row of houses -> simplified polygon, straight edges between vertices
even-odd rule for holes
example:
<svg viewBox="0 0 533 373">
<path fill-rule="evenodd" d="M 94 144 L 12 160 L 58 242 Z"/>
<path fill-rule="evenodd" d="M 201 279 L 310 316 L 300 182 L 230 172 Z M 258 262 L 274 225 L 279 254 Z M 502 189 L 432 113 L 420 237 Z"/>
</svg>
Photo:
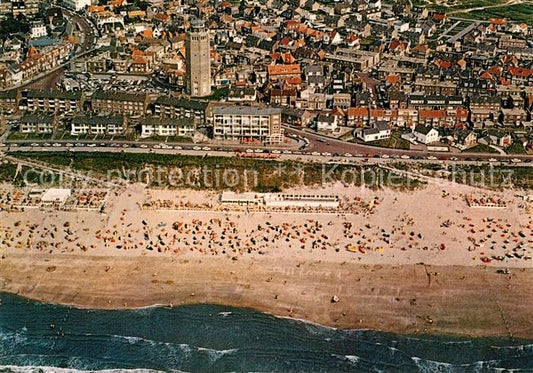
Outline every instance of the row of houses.
<svg viewBox="0 0 533 373">
<path fill-rule="evenodd" d="M 69 132 L 72 136 L 76 136 L 88 134 L 93 135 L 120 136 L 125 135 L 128 130 L 130 122 L 128 117 L 121 115 L 77 115 L 69 120 L 59 120 L 56 115 L 39 112 L 35 113 L 27 113 L 22 116 L 19 121 L 19 132 L 26 134 L 51 134 L 57 131 L 70 128 Z M 196 130 L 194 119 L 187 119 L 183 118 L 179 119 L 146 117 L 139 122 L 141 137 L 162 136 L 169 136 L 192 137 Z"/>
<path fill-rule="evenodd" d="M 418 125 L 411 127 L 410 131 L 401 135 L 402 138 L 411 142 L 427 145 L 436 144 L 443 141 L 462 150 L 472 147 L 479 143 L 486 145 L 493 145 L 504 148 L 509 146 L 513 143 L 513 139 L 511 135 L 503 131 L 493 130 L 489 130 L 481 134 L 473 130 L 464 128 L 456 128 L 450 131 L 441 131 L 444 129 L 438 129 L 428 125 Z M 378 122 L 371 128 L 367 128 L 360 130 L 357 134 L 357 138 L 365 142 L 371 142 L 390 138 L 392 133 L 391 128 L 387 122 Z M 523 140 L 523 146 L 527 145 L 527 140 Z"/>
<path fill-rule="evenodd" d="M 198 120 L 194 115 L 184 116 L 147 116 L 135 119 L 120 114 L 102 115 L 95 115 L 79 114 L 70 119 L 60 120 L 57 115 L 38 111 L 25 113 L 19 120 L 19 133 L 51 134 L 60 130 L 64 131 L 68 129 L 71 135 L 76 136 L 88 134 L 94 135 L 121 136 L 127 134 L 129 128 L 137 129 L 141 137 L 166 136 L 175 136 L 192 138 L 197 130 Z M 236 105 L 226 105 L 212 107 L 212 132 L 214 139 L 227 141 L 248 142 L 255 142 L 265 144 L 275 144 L 283 141 L 283 131 L 281 127 L 281 109 L 266 107 L 247 107 Z"/>
</svg>

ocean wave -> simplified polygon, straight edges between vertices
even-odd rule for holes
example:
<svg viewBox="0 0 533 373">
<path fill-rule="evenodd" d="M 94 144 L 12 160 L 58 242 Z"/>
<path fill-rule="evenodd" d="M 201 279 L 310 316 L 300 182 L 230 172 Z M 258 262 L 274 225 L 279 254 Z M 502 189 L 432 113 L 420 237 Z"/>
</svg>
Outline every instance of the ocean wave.
<svg viewBox="0 0 533 373">
<path fill-rule="evenodd" d="M 523 344 L 525 345 L 520 345 L 500 346 L 489 346 L 493 349 L 498 350 L 504 350 L 514 352 L 518 352 L 533 353 L 533 344 Z"/>
<path fill-rule="evenodd" d="M 236 352 L 240 349 L 232 349 L 218 350 L 205 347 L 195 346 L 181 343 L 181 344 L 154 340 L 136 336 L 110 335 L 103 335 L 85 334 L 84 337 L 109 337 L 114 339 L 123 340 L 132 345 L 143 343 L 147 344 L 151 347 L 158 348 L 163 347 L 172 348 L 176 348 L 183 354 L 185 358 L 189 358 L 193 352 L 205 352 L 210 361 L 215 361 L 225 355 Z"/>
<path fill-rule="evenodd" d="M 188 344 L 176 344 L 168 342 L 159 341 L 133 336 L 109 335 L 110 337 L 118 339 L 122 339 L 126 340 L 130 344 L 142 343 L 146 343 L 155 346 L 162 346 L 160 345 L 179 347 L 184 353 L 188 354 L 194 350 L 202 352 L 206 352 L 215 356 L 221 356 L 232 353 L 238 351 L 238 349 L 234 349 L 218 350 L 204 347 L 196 346 L 192 346 Z"/>
<path fill-rule="evenodd" d="M 432 373 L 437 371 L 440 372 L 453 372 L 456 370 L 452 364 L 423 359 L 416 357 L 411 357 L 411 358 L 421 373 Z"/>
<path fill-rule="evenodd" d="M 453 364 L 418 358 L 419 357 L 411 357 L 420 372 L 455 372 L 459 371 L 478 372 L 499 371 L 512 372 L 515 370 L 500 368 L 499 365 L 503 362 L 500 360 L 492 360 L 480 361 L 464 364 Z"/>
<path fill-rule="evenodd" d="M 346 355 L 342 356 L 336 355 L 334 354 L 335 357 L 339 358 L 348 362 L 355 366 L 360 361 L 360 357 L 355 355 Z"/>
<path fill-rule="evenodd" d="M 197 350 L 200 352 L 205 352 L 210 363 L 214 363 L 225 355 L 234 353 L 238 351 L 238 349 L 217 350 L 208 348 L 198 347 L 197 346 Z"/>
</svg>

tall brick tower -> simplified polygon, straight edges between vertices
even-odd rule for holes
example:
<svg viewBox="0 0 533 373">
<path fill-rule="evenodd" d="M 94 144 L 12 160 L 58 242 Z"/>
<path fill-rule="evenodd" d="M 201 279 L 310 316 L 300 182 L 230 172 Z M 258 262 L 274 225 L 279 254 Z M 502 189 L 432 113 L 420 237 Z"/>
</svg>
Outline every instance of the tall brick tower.
<svg viewBox="0 0 533 373">
<path fill-rule="evenodd" d="M 195 19 L 191 21 L 190 28 L 186 38 L 186 92 L 193 97 L 199 97 L 211 95 L 211 77 L 210 54 L 210 48 L 209 33 L 203 21 Z"/>
</svg>

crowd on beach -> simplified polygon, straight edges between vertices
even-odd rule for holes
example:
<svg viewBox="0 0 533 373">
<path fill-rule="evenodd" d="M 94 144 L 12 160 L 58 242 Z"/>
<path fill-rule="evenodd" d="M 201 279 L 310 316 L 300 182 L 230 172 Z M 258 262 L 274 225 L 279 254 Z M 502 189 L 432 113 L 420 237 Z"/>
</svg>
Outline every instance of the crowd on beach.
<svg viewBox="0 0 533 373">
<path fill-rule="evenodd" d="M 107 214 L 90 211 L 84 211 L 73 214 L 66 211 L 40 211 L 36 209 L 15 213 L 4 211 L 0 223 L 0 252 L 7 250 L 70 253 L 86 252 L 110 255 L 128 254 L 143 255 L 198 255 L 225 256 L 234 260 L 247 255 L 269 255 L 275 252 L 294 255 L 339 255 L 344 259 L 368 260 L 375 257 L 416 260 L 420 258 L 445 258 L 456 255 L 481 264 L 501 262 L 505 264 L 530 261 L 533 254 L 533 217 L 523 213 L 518 220 L 501 209 L 478 209 L 467 207 L 465 196 L 457 193 L 452 195 L 445 191 L 438 195 L 439 203 L 450 205 L 442 210 L 421 216 L 422 211 L 415 207 L 394 209 L 401 203 L 397 195 L 342 196 L 343 203 L 350 206 L 350 213 L 339 212 L 335 214 L 282 214 L 269 212 L 217 211 L 212 208 L 215 203 L 200 197 L 194 202 L 189 202 L 194 192 L 173 198 L 154 199 L 153 205 L 159 209 L 145 210 L 140 208 L 150 197 L 146 192 L 134 193 L 127 191 L 111 199 Z M 0 203 L 10 203 L 17 195 L 0 194 Z M 176 206 L 197 206 L 198 210 L 172 211 Z"/>
</svg>

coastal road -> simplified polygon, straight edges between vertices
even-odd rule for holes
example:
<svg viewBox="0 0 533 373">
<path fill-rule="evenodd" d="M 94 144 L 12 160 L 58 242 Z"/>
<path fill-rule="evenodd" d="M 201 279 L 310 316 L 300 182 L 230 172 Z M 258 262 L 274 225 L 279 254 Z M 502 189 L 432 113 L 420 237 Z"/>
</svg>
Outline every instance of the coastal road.
<svg viewBox="0 0 533 373">
<path fill-rule="evenodd" d="M 237 154 L 230 148 L 223 150 L 165 149 L 131 147 L 129 144 L 128 147 L 114 146 L 103 147 L 99 146 L 77 146 L 73 147 L 61 146 L 21 146 L 1 147 L 0 150 L 12 154 L 20 152 L 63 152 L 71 154 L 93 152 L 106 153 L 149 154 L 181 155 L 198 156 L 223 157 L 233 157 Z M 328 163 L 333 164 L 374 165 L 400 163 L 413 164 L 431 164 L 480 165 L 488 161 L 467 160 L 461 159 L 456 160 L 444 159 L 440 160 L 436 159 L 415 159 L 391 158 L 386 155 L 379 157 L 345 156 L 347 155 L 338 156 L 304 153 L 297 154 L 280 154 L 278 159 L 282 161 L 288 161 L 288 160 L 323 164 Z M 510 163 L 506 160 L 502 162 L 497 161 L 490 162 L 495 166 L 503 165 L 533 167 L 533 162 Z"/>
<path fill-rule="evenodd" d="M 418 161 L 425 159 L 445 161 L 494 161 L 509 162 L 513 159 L 528 163 L 533 159 L 532 155 L 517 155 L 478 153 L 461 153 L 435 152 L 386 148 L 348 142 L 285 126 L 285 133 L 299 140 L 300 145 L 306 144 L 302 139 L 307 139 L 308 145 L 300 148 L 283 146 L 266 147 L 238 144 L 211 144 L 183 143 L 147 140 L 134 141 L 130 140 L 96 139 L 71 140 L 61 139 L 28 139 L 6 140 L 0 145 L 0 149 L 10 147 L 12 151 L 17 151 L 16 147 L 24 147 L 33 150 L 40 148 L 51 149 L 57 151 L 66 151 L 81 147 L 85 147 L 92 151 L 107 151 L 116 148 L 131 151 L 126 148 L 139 149 L 138 152 L 155 152 L 157 148 L 166 146 L 180 151 L 175 153 L 186 153 L 194 148 L 208 148 L 207 152 L 212 153 L 217 149 L 223 153 L 246 150 L 284 153 L 284 158 L 289 153 L 301 157 L 312 157 L 316 160 L 318 156 L 333 157 L 339 157 L 346 156 L 346 158 L 358 157 L 365 158 L 391 158 L 398 159 L 402 156 L 411 158 Z M 200 154 L 205 155 L 206 150 Z"/>
<path fill-rule="evenodd" d="M 532 155 L 508 155 L 481 153 L 459 153 L 437 152 L 398 149 L 384 148 L 361 144 L 351 143 L 345 141 L 323 136 L 293 128 L 285 127 L 285 132 L 308 138 L 309 144 L 308 151 L 321 153 L 325 152 L 345 154 L 346 153 L 365 155 L 371 157 L 375 156 L 392 155 L 415 157 L 417 156 L 422 157 L 434 156 L 441 160 L 449 160 L 454 157 L 463 160 L 470 158 L 479 158 L 487 161 L 492 158 L 505 161 L 515 158 L 525 160 L 532 159 Z"/>
</svg>

